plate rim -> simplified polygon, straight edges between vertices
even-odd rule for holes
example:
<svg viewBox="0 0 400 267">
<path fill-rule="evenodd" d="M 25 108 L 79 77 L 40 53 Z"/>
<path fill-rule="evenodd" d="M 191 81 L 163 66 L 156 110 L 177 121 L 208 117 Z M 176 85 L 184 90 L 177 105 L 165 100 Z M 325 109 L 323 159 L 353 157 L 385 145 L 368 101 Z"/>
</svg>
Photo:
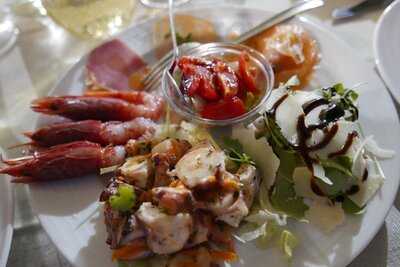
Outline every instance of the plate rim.
<svg viewBox="0 0 400 267">
<path fill-rule="evenodd" d="M 380 75 L 387 88 L 391 91 L 390 92 L 394 97 L 397 102 L 400 102 L 400 89 L 396 89 L 396 87 L 389 75 L 387 74 L 386 69 L 382 62 L 382 56 L 380 51 L 382 50 L 381 41 L 380 37 L 383 31 L 383 26 L 385 22 L 392 13 L 395 8 L 400 4 L 400 0 L 396 0 L 388 6 L 385 9 L 381 15 L 378 20 L 372 37 L 373 47 L 374 61 Z"/>
<path fill-rule="evenodd" d="M 349 49 L 354 50 L 351 46 L 336 33 L 331 25 L 324 24 L 318 19 L 306 14 L 294 16 L 296 18 L 305 21 L 326 34 Z M 374 227 L 371 235 L 367 239 L 368 242 L 363 242 L 359 249 L 354 252 L 354 257 L 349 257 L 347 261 L 344 262 L 346 266 L 359 256 L 366 248 L 377 234 L 385 222 L 385 218 L 387 217 L 399 191 L 400 185 L 400 177 L 395 178 L 397 182 L 397 187 L 393 196 L 389 202 L 391 203 L 386 210 L 385 215 L 381 222 Z M 162 12 L 158 14 L 153 15 L 137 23 L 132 25 L 116 35 L 104 40 L 96 46 L 93 49 L 110 40 L 119 38 L 133 28 L 140 27 L 140 25 L 148 23 L 150 21 L 160 17 L 166 13 Z M 77 65 L 85 60 L 90 52 L 89 51 L 83 55 L 71 66 L 63 73 L 61 74 L 59 79 L 56 81 L 54 86 L 49 90 L 48 95 L 54 94 L 58 87 L 58 86 L 65 78 Z M 232 9 L 251 11 L 261 11 L 253 7 L 249 7 L 238 5 L 234 5 L 218 4 L 217 7 L 228 7 Z M 199 5 L 199 6 L 180 9 L 177 12 L 185 12 L 205 9 L 208 6 Z M 354 56 L 358 58 L 360 61 L 364 61 L 368 68 L 372 70 L 374 69 L 374 65 L 355 52 Z M 384 87 L 386 87 L 384 81 L 382 81 L 377 73 L 375 73 L 377 80 Z M 273 14 L 277 13 L 264 8 L 261 9 L 261 10 Z M 51 235 L 49 235 L 51 241 L 58 248 L 55 241 Z M 37 216 L 42 225 L 42 218 L 38 213 Z M 59 252 L 64 256 L 66 256 L 62 250 L 58 249 Z M 75 263 L 68 260 L 72 266 L 77 266 Z M 391 99 L 393 107 L 395 107 L 394 99 Z M 31 197 L 31 191 L 29 186 L 29 197 Z M 400 2 L 400 0 L 396 0 L 393 4 Z M 398 121 L 400 115 L 396 114 Z M 43 227 L 47 234 L 48 233 L 47 229 Z"/>
<path fill-rule="evenodd" d="M 4 246 L 0 252 L 0 266 L 4 266 L 5 267 L 7 264 L 11 248 L 12 239 L 14 230 L 14 210 L 15 206 L 13 195 L 13 190 L 14 188 L 9 179 L 3 179 L 6 177 L 0 177 L 3 181 L 5 196 L 5 198 L 7 202 L 7 218 L 10 218 L 9 219 L 6 223 L 6 227 L 5 231 L 4 240 L 3 239 L 2 243 Z M 5 176 L 7 175 L 3 175 L 1 176 Z"/>
</svg>

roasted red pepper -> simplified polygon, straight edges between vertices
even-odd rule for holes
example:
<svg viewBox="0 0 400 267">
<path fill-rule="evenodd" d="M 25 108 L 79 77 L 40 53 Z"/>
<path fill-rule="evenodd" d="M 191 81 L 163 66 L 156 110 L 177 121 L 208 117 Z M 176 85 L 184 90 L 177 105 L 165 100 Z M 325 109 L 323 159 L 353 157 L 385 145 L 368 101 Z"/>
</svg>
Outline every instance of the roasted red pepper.
<svg viewBox="0 0 400 267">
<path fill-rule="evenodd" d="M 202 105 L 199 109 L 202 117 L 212 119 L 227 119 L 239 116 L 247 112 L 244 103 L 247 99 L 248 91 L 256 95 L 259 91 L 256 86 L 254 70 L 250 66 L 250 59 L 248 53 L 242 53 L 238 59 L 238 68 L 235 70 L 227 63 L 217 58 L 213 58 L 209 59 L 183 56 L 178 60 L 177 65 L 180 69 L 182 73 L 182 77 L 180 87 L 183 93 L 191 97 L 202 99 Z"/>
<path fill-rule="evenodd" d="M 243 83 L 248 91 L 254 93 L 258 93 L 259 91 L 256 85 L 255 81 L 254 76 L 251 71 L 250 68 L 249 64 L 250 58 L 248 54 L 244 52 L 240 54 L 239 59 L 239 70 L 240 78 L 242 79 Z"/>
<path fill-rule="evenodd" d="M 218 102 L 205 104 L 201 112 L 201 116 L 205 118 L 217 120 L 221 120 L 226 119 L 237 117 L 247 112 L 244 104 L 242 100 L 235 96 L 228 99 L 224 99 Z"/>
</svg>

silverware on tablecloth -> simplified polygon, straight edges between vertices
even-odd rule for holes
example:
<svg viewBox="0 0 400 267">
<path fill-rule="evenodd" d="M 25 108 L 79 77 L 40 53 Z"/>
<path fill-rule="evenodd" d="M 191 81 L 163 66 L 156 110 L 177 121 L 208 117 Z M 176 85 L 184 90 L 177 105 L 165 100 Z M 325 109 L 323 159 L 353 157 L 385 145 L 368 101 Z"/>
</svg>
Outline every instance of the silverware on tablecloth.
<svg viewBox="0 0 400 267">
<path fill-rule="evenodd" d="M 359 15 L 367 11 L 378 8 L 381 8 L 393 2 L 393 0 L 364 0 L 353 6 L 351 6 L 333 9 L 332 16 L 335 20 L 337 20 L 354 17 L 354 16 Z"/>
</svg>

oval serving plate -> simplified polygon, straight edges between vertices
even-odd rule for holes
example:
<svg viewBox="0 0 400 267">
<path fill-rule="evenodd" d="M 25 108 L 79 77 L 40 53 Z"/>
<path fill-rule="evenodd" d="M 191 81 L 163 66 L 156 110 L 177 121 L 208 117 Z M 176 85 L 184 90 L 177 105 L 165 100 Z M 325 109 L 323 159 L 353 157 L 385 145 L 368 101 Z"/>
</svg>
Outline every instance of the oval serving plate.
<svg viewBox="0 0 400 267">
<path fill-rule="evenodd" d="M 101 204 L 97 201 L 104 184 L 99 178 L 91 176 L 68 181 L 62 181 L 30 186 L 32 204 L 43 226 L 56 246 L 74 266 L 85 267 L 108 267 L 117 265 L 111 261 L 111 253 L 105 243 L 106 233 L 102 215 Z M 321 48 L 322 60 L 312 84 L 326 86 L 340 81 L 349 86 L 367 82 L 361 89 L 360 108 L 361 112 L 360 120 L 366 134 L 373 134 L 381 146 L 400 152 L 400 144 L 397 139 L 400 134 L 400 128 L 396 112 L 391 99 L 378 77 L 373 71 L 373 66 L 357 56 L 353 49 L 334 35 L 331 31 L 304 17 L 300 17 L 293 20 L 307 28 L 318 41 Z M 386 182 L 376 196 L 371 200 L 365 213 L 361 216 L 348 218 L 345 224 L 329 235 L 323 234 L 309 225 L 291 221 L 290 226 L 297 234 L 301 241 L 295 253 L 292 265 L 296 267 L 345 266 L 351 262 L 368 244 L 380 228 L 393 202 L 399 183 L 399 175 L 400 157 L 382 162 L 382 167 L 387 177 Z M 233 28 L 242 31 L 269 16 L 267 11 L 228 7 L 212 9 L 199 9 L 185 12 L 214 22 L 220 33 L 229 33 Z M 276 248 L 265 250 L 256 249 L 254 244 L 237 245 L 241 260 L 233 266 L 265 266 L 265 262 L 274 267 L 287 266 L 287 263 Z M 151 49 L 154 19 L 150 19 L 129 29 L 118 36 L 122 40 L 139 54 L 146 55 L 146 59 L 153 58 Z M 53 95 L 78 94 L 84 89 L 84 79 L 85 57 L 74 65 L 53 91 Z M 224 17 L 220 16 L 223 8 Z"/>
</svg>

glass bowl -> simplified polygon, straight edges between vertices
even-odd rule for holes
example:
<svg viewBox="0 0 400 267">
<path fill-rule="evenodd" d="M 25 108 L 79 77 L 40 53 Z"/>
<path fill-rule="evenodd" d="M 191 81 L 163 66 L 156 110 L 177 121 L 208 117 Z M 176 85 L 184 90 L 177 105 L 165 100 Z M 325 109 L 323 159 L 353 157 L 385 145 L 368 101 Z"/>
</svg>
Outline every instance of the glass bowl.
<svg viewBox="0 0 400 267">
<path fill-rule="evenodd" d="M 269 97 L 274 85 L 274 76 L 272 67 L 265 57 L 257 51 L 249 47 L 242 45 L 227 43 L 206 43 L 182 52 L 180 56 L 208 57 L 225 57 L 229 58 L 234 57 L 238 57 L 242 52 L 246 51 L 250 58 L 250 64 L 261 71 L 261 76 L 265 78 L 264 85 L 261 89 L 261 94 L 257 103 L 249 110 L 245 113 L 237 117 L 219 120 L 203 118 L 194 108 L 186 103 L 178 89 L 176 89 L 176 83 L 168 77 L 169 66 L 164 72 L 162 78 L 162 90 L 167 101 L 173 111 L 182 116 L 189 121 L 214 126 L 224 126 L 242 123 L 248 123 L 254 120 L 259 114 Z"/>
</svg>

